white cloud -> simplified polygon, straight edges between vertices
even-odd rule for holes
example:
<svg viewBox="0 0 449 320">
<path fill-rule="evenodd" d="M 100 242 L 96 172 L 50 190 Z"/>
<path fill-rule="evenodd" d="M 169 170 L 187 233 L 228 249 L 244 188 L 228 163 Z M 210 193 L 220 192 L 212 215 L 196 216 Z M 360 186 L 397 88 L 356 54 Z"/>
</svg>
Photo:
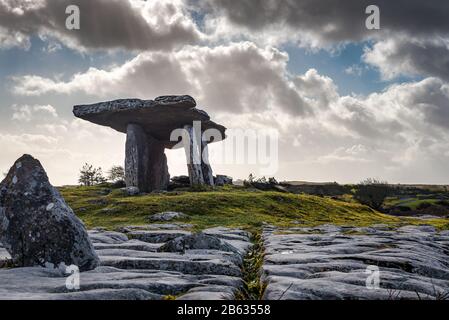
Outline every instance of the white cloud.
<svg viewBox="0 0 449 320">
<path fill-rule="evenodd" d="M 384 79 L 390 80 L 402 75 L 411 76 L 431 76 L 438 77 L 449 82 L 449 35 L 446 38 L 440 37 L 433 38 L 393 37 L 377 42 L 370 48 L 366 48 L 362 59 L 367 63 L 378 68 Z"/>
<path fill-rule="evenodd" d="M 31 121 L 34 116 L 38 115 L 44 117 L 50 117 L 57 118 L 58 116 L 56 110 L 53 106 L 49 105 L 36 105 L 32 106 L 28 105 L 13 105 L 12 108 L 13 109 L 12 120 L 23 121 L 27 122 Z"/>
<path fill-rule="evenodd" d="M 358 76 L 360 77 L 362 75 L 364 68 L 362 66 L 355 64 L 353 64 L 345 69 L 344 72 L 349 75 Z"/>
<path fill-rule="evenodd" d="M 102 167 L 106 170 L 113 165 L 122 164 L 124 155 L 122 151 L 124 143 L 124 135 L 118 133 L 111 129 L 102 128 L 80 120 L 75 120 L 71 122 L 57 118 L 49 124 L 47 118 L 34 119 L 36 125 L 32 127 L 26 127 L 22 126 L 9 131 L 0 130 L 0 148 L 2 152 L 0 159 L 0 173 L 8 170 L 17 158 L 24 154 L 31 154 L 39 159 L 43 164 L 53 184 L 59 185 L 76 183 L 79 170 L 83 164 L 87 162 Z"/>
<path fill-rule="evenodd" d="M 123 65 L 106 70 L 91 68 L 84 73 L 75 74 L 67 83 L 34 75 L 28 75 L 15 78 L 14 93 L 22 95 L 40 95 L 48 93 L 70 94 L 80 92 L 101 97 L 133 96 L 143 98 L 153 97 L 166 94 L 190 94 L 198 99 L 201 104 L 213 110 L 240 112 L 252 111 L 256 108 L 279 107 L 291 114 L 299 115 L 309 111 L 307 104 L 302 98 L 295 84 L 289 77 L 286 67 L 288 59 L 287 54 L 271 47 L 259 48 L 250 42 L 243 42 L 213 48 L 203 47 L 185 47 L 181 50 L 170 54 L 155 52 L 142 53 Z M 302 82 L 304 89 L 306 81 L 319 81 L 311 72 L 306 75 L 311 77 Z"/>
</svg>

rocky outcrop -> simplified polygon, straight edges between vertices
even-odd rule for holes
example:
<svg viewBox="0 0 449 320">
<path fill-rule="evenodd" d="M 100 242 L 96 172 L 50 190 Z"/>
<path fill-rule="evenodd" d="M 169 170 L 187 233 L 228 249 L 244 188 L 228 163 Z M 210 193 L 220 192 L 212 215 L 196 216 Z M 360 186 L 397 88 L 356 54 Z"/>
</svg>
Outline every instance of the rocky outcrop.
<svg viewBox="0 0 449 320">
<path fill-rule="evenodd" d="M 171 191 L 175 190 L 179 188 L 189 188 L 190 186 L 190 179 L 188 176 L 182 175 L 183 176 L 178 176 L 172 177 L 168 187 L 168 190 Z"/>
<path fill-rule="evenodd" d="M 195 234 L 179 237 L 172 240 L 163 245 L 159 250 L 161 252 L 184 252 L 187 250 L 199 249 L 208 250 L 218 250 L 228 252 L 239 252 L 236 248 L 218 237 L 209 235 L 202 233 Z"/>
<path fill-rule="evenodd" d="M 48 178 L 39 161 L 28 155 L 24 155 L 15 162 L 4 181 L 0 182 L 0 240 L 13 259 L 14 264 L 21 266 L 31 266 L 51 264 L 56 265 L 62 264 L 78 266 L 81 271 L 90 270 L 96 267 L 99 260 L 88 237 L 86 230 L 82 222 L 78 219 L 59 193 L 49 182 Z"/>
<path fill-rule="evenodd" d="M 215 185 L 220 186 L 228 185 L 232 185 L 233 183 L 233 178 L 229 176 L 223 175 L 217 175 L 214 180 L 215 180 Z"/>
<path fill-rule="evenodd" d="M 168 211 L 170 212 L 163 212 L 152 215 L 149 219 L 153 221 L 166 221 L 164 222 L 171 221 L 177 219 L 187 219 L 190 217 L 189 216 L 183 213 L 179 212 L 172 212 Z"/>
<path fill-rule="evenodd" d="M 130 226 L 123 229 L 127 234 L 100 229 L 90 230 L 89 234 L 101 260 L 101 266 L 94 270 L 82 273 L 80 280 L 80 290 L 68 290 L 65 284 L 67 275 L 56 269 L 49 269 L 40 267 L 7 269 L 0 269 L 0 299 L 45 299 L 56 300 L 79 299 L 103 299 L 107 300 L 120 299 L 140 300 L 162 299 L 168 295 L 175 296 L 179 299 L 235 299 L 237 293 L 243 286 L 241 275 L 241 263 L 246 252 L 236 248 L 224 251 L 220 250 L 225 248 L 202 246 L 202 249 L 187 248 L 182 252 L 158 252 L 167 242 L 161 242 L 162 238 L 171 239 L 192 234 L 183 229 L 189 225 L 171 224 L 165 225 Z M 232 247 L 234 242 L 249 249 L 251 243 L 244 241 L 240 243 L 227 240 L 222 237 L 232 237 L 240 230 L 221 229 L 210 231 L 216 234 L 213 238 Z M 151 232 L 146 241 L 135 239 L 128 240 L 129 233 L 138 232 Z"/>
<path fill-rule="evenodd" d="M 140 191 L 138 187 L 125 187 L 120 189 L 123 195 L 128 196 L 136 196 L 140 194 Z"/>
<path fill-rule="evenodd" d="M 267 282 L 264 298 L 269 300 L 338 299 L 382 299 L 386 300 L 397 299 L 440 299 L 449 293 L 449 231 L 438 232 L 431 226 L 410 226 L 392 230 L 382 225 L 365 228 L 341 227 L 326 225 L 315 228 L 297 228 L 283 229 L 267 227 L 263 235 L 266 250 L 263 267 L 263 280 Z M 378 282 L 374 281 L 378 274 Z"/>
</svg>

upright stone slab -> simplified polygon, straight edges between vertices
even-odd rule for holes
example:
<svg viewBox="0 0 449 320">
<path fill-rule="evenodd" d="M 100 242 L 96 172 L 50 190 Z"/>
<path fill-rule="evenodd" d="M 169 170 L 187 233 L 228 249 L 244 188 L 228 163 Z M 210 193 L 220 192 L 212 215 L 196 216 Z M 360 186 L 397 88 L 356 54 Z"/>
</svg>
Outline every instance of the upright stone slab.
<svg viewBox="0 0 449 320">
<path fill-rule="evenodd" d="M 166 156 L 164 152 L 164 144 L 154 138 L 145 132 L 141 126 L 137 124 L 129 124 L 127 128 L 126 153 L 125 162 L 125 181 L 127 186 L 135 186 L 142 192 L 149 192 L 155 190 L 166 190 L 169 182 L 169 176 Z"/>
<path fill-rule="evenodd" d="M 210 186 L 214 186 L 214 178 L 212 169 L 209 162 L 208 145 L 207 141 L 206 141 L 202 139 L 201 146 L 202 146 L 201 151 L 202 155 L 201 164 L 202 171 L 205 184 Z"/>
<path fill-rule="evenodd" d="M 194 128 L 190 125 L 186 125 L 184 128 L 186 132 L 186 136 L 184 139 L 186 156 L 187 158 L 187 166 L 191 185 L 193 186 L 205 184 L 204 178 L 202 170 L 201 159 L 201 155 L 198 140 L 195 134 Z M 187 144 L 186 139 L 188 142 Z"/>
<path fill-rule="evenodd" d="M 39 265 L 43 266 L 49 263 L 56 265 L 63 263 L 68 266 L 75 265 L 82 271 L 91 270 L 99 264 L 99 260 L 96 254 L 83 224 L 75 215 L 59 193 L 49 182 L 48 178 L 40 162 L 29 155 L 25 155 L 16 161 L 4 180 L 0 184 L 0 240 L 11 256 L 15 264 L 21 266 L 34 266 Z"/>
</svg>

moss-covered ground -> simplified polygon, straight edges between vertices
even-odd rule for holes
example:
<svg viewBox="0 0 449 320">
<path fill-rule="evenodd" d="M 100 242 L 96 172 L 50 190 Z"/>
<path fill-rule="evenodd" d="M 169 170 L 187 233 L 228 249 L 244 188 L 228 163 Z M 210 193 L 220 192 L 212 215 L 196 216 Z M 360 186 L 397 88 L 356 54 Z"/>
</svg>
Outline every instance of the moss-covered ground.
<svg viewBox="0 0 449 320">
<path fill-rule="evenodd" d="M 415 218 L 390 216 L 376 211 L 366 206 L 357 203 L 349 197 L 344 197 L 340 199 L 276 192 L 265 192 L 247 188 L 230 186 L 203 191 L 181 191 L 133 196 L 124 196 L 120 190 L 112 189 L 107 186 L 79 187 L 61 187 L 60 190 L 67 202 L 84 222 L 88 228 L 103 227 L 110 229 L 128 225 L 140 225 L 149 223 L 148 217 L 156 213 L 166 211 L 180 211 L 192 217 L 188 220 L 197 230 L 217 226 L 241 227 L 250 231 L 260 230 L 261 226 L 265 223 L 281 226 L 314 226 L 328 223 L 337 225 L 366 226 L 374 224 L 387 224 L 394 227 L 409 224 L 429 224 L 441 229 L 449 229 L 449 219 L 420 220 Z"/>
</svg>

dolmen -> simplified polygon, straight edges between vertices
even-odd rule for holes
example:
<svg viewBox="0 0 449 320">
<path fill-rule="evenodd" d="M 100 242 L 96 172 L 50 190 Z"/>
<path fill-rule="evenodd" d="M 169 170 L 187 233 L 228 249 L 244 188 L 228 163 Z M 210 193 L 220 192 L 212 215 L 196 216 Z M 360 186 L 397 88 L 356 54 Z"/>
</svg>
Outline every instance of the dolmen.
<svg viewBox="0 0 449 320">
<path fill-rule="evenodd" d="M 212 121 L 207 113 L 196 108 L 196 102 L 191 96 L 162 96 L 153 100 L 125 99 L 104 102 L 88 105 L 80 105 L 74 106 L 73 112 L 76 117 L 100 125 L 109 127 L 126 134 L 125 179 L 127 187 L 136 187 L 142 192 L 151 192 L 157 190 L 167 190 L 170 180 L 165 149 L 185 147 L 190 183 L 192 185 L 214 185 L 213 173 L 208 158 L 208 144 L 225 139 L 225 127 Z"/>
</svg>

